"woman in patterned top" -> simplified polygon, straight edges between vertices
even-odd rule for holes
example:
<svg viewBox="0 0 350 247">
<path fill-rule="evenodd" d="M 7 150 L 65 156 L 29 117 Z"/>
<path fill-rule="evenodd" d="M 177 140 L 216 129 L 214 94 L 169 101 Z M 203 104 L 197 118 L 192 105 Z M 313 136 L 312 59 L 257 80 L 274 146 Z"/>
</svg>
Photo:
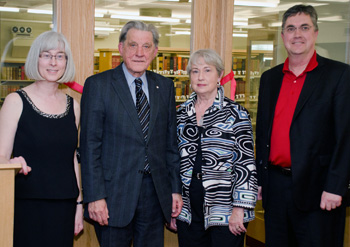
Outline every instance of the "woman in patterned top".
<svg viewBox="0 0 350 247">
<path fill-rule="evenodd" d="M 80 114 L 80 108 L 78 102 L 58 89 L 60 84 L 74 80 L 75 70 L 72 54 L 68 42 L 62 34 L 52 31 L 48 31 L 39 35 L 33 43 L 29 51 L 25 66 L 25 72 L 28 78 L 35 80 L 32 84 L 8 95 L 5 100 L 0 112 L 0 163 L 20 163 L 22 168 L 16 178 L 14 229 L 14 247 L 44 247 L 51 246 L 63 247 L 73 246 L 74 234 L 78 234 L 83 229 L 83 209 L 81 203 L 80 174 L 76 154 L 78 139 L 78 129 Z"/>
<path fill-rule="evenodd" d="M 181 157 L 180 173 L 182 181 L 182 193 L 184 205 L 176 223 L 178 232 L 179 243 L 180 247 L 207 247 L 243 246 L 246 229 L 248 222 L 254 219 L 254 209 L 257 197 L 257 185 L 252 126 L 248 111 L 238 104 L 224 96 L 223 88 L 220 83 L 224 70 L 224 66 L 220 57 L 215 51 L 208 49 L 202 49 L 192 54 L 187 68 L 190 78 L 193 92 L 188 101 L 181 105 L 177 113 L 177 124 L 178 146 Z"/>
</svg>

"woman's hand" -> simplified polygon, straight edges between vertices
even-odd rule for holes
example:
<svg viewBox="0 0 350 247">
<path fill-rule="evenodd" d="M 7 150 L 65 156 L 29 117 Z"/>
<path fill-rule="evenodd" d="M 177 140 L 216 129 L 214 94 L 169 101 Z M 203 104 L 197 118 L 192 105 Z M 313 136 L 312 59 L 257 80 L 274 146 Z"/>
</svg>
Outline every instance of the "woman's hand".
<svg viewBox="0 0 350 247">
<path fill-rule="evenodd" d="M 232 233 L 237 236 L 237 235 L 241 235 L 242 232 L 246 232 L 247 231 L 243 223 L 244 213 L 244 209 L 239 207 L 234 207 L 231 214 L 229 221 L 229 228 Z"/>
<path fill-rule="evenodd" d="M 74 235 L 77 236 L 83 229 L 83 206 L 82 204 L 78 204 L 76 208 L 75 221 Z"/>
<path fill-rule="evenodd" d="M 28 166 L 25 160 L 22 156 L 20 156 L 9 160 L 10 163 L 13 164 L 21 164 L 22 168 L 19 172 L 20 173 L 26 175 L 32 170 L 30 166 Z"/>
</svg>

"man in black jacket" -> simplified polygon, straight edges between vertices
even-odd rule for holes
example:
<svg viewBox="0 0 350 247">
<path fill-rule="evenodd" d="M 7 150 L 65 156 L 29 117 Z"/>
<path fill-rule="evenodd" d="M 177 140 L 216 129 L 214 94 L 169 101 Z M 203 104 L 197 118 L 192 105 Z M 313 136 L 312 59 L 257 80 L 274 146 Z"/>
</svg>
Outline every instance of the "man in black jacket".
<svg viewBox="0 0 350 247">
<path fill-rule="evenodd" d="M 260 84 L 256 136 L 257 164 L 259 179 L 259 194 L 262 198 L 265 211 L 266 245 L 270 247 L 293 246 L 307 246 L 328 247 L 343 246 L 343 241 L 345 222 L 345 206 L 341 199 L 347 191 L 350 174 L 350 67 L 345 64 L 324 58 L 316 54 L 315 45 L 318 34 L 317 14 L 313 6 L 297 5 L 287 10 L 284 14 L 282 24 L 282 37 L 288 56 L 284 64 L 279 65 L 266 72 L 262 75 Z"/>
</svg>

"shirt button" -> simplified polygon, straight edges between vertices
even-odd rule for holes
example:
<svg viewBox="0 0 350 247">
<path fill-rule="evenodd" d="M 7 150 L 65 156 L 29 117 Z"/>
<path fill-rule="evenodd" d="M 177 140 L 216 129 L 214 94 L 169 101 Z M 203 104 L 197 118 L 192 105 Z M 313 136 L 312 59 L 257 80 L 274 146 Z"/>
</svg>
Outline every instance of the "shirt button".
<svg viewBox="0 0 350 247">
<path fill-rule="evenodd" d="M 298 81 L 294 80 L 294 84 L 295 83 Z"/>
</svg>

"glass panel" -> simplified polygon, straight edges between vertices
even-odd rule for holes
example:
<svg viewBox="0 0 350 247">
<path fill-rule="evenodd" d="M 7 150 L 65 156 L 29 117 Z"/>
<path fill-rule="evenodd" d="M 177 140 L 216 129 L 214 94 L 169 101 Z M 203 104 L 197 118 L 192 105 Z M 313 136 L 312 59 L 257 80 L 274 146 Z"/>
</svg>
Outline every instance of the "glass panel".
<svg viewBox="0 0 350 247">
<path fill-rule="evenodd" d="M 24 64 L 30 47 L 34 39 L 42 32 L 52 29 L 52 15 L 53 11 L 52 6 L 52 0 L 38 0 L 32 1 L 13 0 L 5 2 L 0 2 L 0 52 L 1 56 L 0 69 L 1 74 L 0 97 L 0 106 L 6 96 L 6 95 L 32 82 L 33 81 L 27 79 L 24 72 Z"/>
<path fill-rule="evenodd" d="M 122 61 L 117 49 L 119 40 L 120 29 L 130 20 L 140 20 L 154 25 L 158 28 L 160 35 L 159 49 L 158 54 L 148 69 L 173 79 L 176 90 L 176 99 L 178 103 L 184 102 L 189 93 L 189 79 L 185 69 L 188 62 L 190 47 L 191 9 L 191 1 L 182 0 L 178 1 L 152 0 L 124 1 L 112 0 L 95 0 L 95 43 L 94 72 L 98 73 L 118 66 Z"/>
<path fill-rule="evenodd" d="M 256 111 L 260 76 L 265 71 L 276 65 L 284 62 L 287 56 L 281 37 L 281 32 L 282 16 L 285 11 L 296 4 L 302 4 L 291 1 L 278 0 L 256 1 L 246 1 L 235 1 L 234 13 L 233 44 L 233 69 L 237 81 L 236 100 L 248 109 L 252 117 L 253 127 L 255 132 Z M 336 60 L 349 63 L 349 0 L 339 0 L 330 2 L 322 1 L 309 1 L 307 4 L 313 5 L 317 11 L 319 19 L 318 23 L 319 27 L 319 33 L 316 45 L 316 50 L 318 54 Z"/>
</svg>

